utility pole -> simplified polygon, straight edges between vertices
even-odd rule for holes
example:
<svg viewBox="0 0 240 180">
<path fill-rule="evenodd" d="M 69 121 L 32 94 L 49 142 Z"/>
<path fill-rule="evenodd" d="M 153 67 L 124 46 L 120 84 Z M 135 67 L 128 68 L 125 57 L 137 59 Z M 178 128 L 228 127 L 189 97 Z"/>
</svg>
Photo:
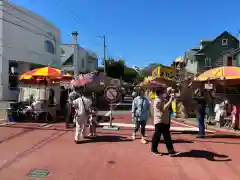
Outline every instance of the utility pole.
<svg viewBox="0 0 240 180">
<path fill-rule="evenodd" d="M 106 47 L 107 49 L 106 41 L 106 37 L 104 34 L 103 39 L 103 45 L 104 49 L 103 60 L 104 70 L 104 74 L 106 74 Z"/>
<path fill-rule="evenodd" d="M 237 38 L 239 42 L 239 43 L 238 46 L 239 44 L 238 48 L 240 48 L 240 30 L 238 30 L 237 37 Z"/>
<path fill-rule="evenodd" d="M 107 47 L 106 42 L 106 36 L 104 35 L 102 36 L 96 36 L 99 38 L 103 39 L 103 62 L 104 70 L 104 74 L 106 74 L 106 51 Z"/>
</svg>

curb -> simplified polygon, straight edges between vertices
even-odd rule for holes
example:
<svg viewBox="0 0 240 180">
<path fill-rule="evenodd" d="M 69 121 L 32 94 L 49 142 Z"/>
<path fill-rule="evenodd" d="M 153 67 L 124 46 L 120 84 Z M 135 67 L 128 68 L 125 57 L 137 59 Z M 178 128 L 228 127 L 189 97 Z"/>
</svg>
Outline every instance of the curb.
<svg viewBox="0 0 240 180">
<path fill-rule="evenodd" d="M 238 130 L 233 130 L 222 128 L 215 127 L 211 125 L 207 125 L 207 129 L 212 130 L 214 130 L 220 132 L 231 133 L 235 134 L 240 135 L 240 131 Z M 197 127 L 197 126 L 196 122 L 191 121 L 191 120 L 180 118 L 173 118 L 173 120 L 176 120 L 174 121 L 185 123 L 189 125 L 193 125 Z"/>
</svg>

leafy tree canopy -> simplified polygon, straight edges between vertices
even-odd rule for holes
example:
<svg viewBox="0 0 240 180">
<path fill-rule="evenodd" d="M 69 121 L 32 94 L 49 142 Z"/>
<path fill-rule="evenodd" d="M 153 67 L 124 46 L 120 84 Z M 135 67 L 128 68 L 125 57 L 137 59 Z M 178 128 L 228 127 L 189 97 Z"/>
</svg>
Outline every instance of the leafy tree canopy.
<svg viewBox="0 0 240 180">
<path fill-rule="evenodd" d="M 136 70 L 126 65 L 124 60 L 123 59 L 119 59 L 117 60 L 111 57 L 106 60 L 106 72 L 109 77 L 121 79 L 125 81 L 125 82 L 136 83 L 143 81 L 144 77 L 151 76 L 152 74 L 152 70 L 157 67 L 162 65 L 163 64 L 157 63 L 152 63 L 145 67 L 141 69 L 142 75 L 136 72 Z M 101 69 L 102 72 L 103 68 L 100 68 L 99 67 L 99 71 Z"/>
</svg>

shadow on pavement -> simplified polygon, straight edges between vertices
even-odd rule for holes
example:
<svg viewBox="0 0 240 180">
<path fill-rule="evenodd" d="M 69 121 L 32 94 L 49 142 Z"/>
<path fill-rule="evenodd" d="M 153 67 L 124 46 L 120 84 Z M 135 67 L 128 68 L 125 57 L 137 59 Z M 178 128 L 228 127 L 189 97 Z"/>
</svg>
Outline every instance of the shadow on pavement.
<svg viewBox="0 0 240 180">
<path fill-rule="evenodd" d="M 219 161 L 217 162 L 224 161 L 233 161 L 226 155 L 224 155 L 213 152 L 208 151 L 204 150 L 193 150 L 186 152 L 182 152 L 182 153 L 176 156 L 177 157 L 185 157 L 198 158 L 202 158 L 206 159 L 210 161 Z"/>
<path fill-rule="evenodd" d="M 83 143 L 90 143 L 105 142 L 129 142 L 133 140 L 126 138 L 128 137 L 121 136 L 107 135 L 105 136 L 99 136 L 92 138 L 90 138 L 86 140 L 81 141 L 81 145 Z"/>
<path fill-rule="evenodd" d="M 109 122 L 110 121 L 110 117 L 109 116 L 101 115 L 97 115 L 97 121 L 100 122 Z"/>
<path fill-rule="evenodd" d="M 228 144 L 235 145 L 233 144 L 240 145 L 240 142 L 234 142 L 222 141 L 218 141 L 204 140 L 195 140 L 195 142 L 205 143 L 209 143 L 222 144 Z"/>
<path fill-rule="evenodd" d="M 205 137 L 208 138 L 223 138 L 236 139 L 240 139 L 240 136 L 239 135 L 227 134 L 215 134 L 211 135 L 209 137 L 209 135 Z"/>
<path fill-rule="evenodd" d="M 191 134 L 195 135 L 199 133 L 196 131 L 173 131 L 170 133 L 175 134 Z"/>
<path fill-rule="evenodd" d="M 175 144 L 176 143 L 194 143 L 194 141 L 181 139 L 174 139 L 171 141 Z M 164 143 L 164 140 L 160 140 L 160 143 Z"/>
</svg>

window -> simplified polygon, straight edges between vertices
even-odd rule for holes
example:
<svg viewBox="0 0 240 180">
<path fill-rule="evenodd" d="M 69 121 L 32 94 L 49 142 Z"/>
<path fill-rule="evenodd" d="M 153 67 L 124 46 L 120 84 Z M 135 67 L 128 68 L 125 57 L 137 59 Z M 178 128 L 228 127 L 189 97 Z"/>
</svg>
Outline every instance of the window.
<svg viewBox="0 0 240 180">
<path fill-rule="evenodd" d="M 205 67 L 211 67 L 211 58 L 207 57 L 205 59 Z"/>
<path fill-rule="evenodd" d="M 222 45 L 224 46 L 228 45 L 228 39 L 222 39 Z"/>
<path fill-rule="evenodd" d="M 17 73 L 18 66 L 18 62 L 14 61 L 9 61 L 9 88 L 12 90 L 16 90 L 18 87 L 18 81 L 19 83 L 18 76 L 18 71 Z"/>
<path fill-rule="evenodd" d="M 232 66 L 232 57 L 228 57 L 227 60 L 227 66 Z"/>
<path fill-rule="evenodd" d="M 82 67 L 84 70 L 84 64 L 85 66 L 84 60 L 83 58 L 82 61 Z"/>
<path fill-rule="evenodd" d="M 64 49 L 61 48 L 61 54 L 64 55 L 65 53 Z"/>
<path fill-rule="evenodd" d="M 50 53 L 53 54 L 55 53 L 55 49 L 53 43 L 51 41 L 47 40 L 45 42 L 45 51 Z"/>
</svg>

